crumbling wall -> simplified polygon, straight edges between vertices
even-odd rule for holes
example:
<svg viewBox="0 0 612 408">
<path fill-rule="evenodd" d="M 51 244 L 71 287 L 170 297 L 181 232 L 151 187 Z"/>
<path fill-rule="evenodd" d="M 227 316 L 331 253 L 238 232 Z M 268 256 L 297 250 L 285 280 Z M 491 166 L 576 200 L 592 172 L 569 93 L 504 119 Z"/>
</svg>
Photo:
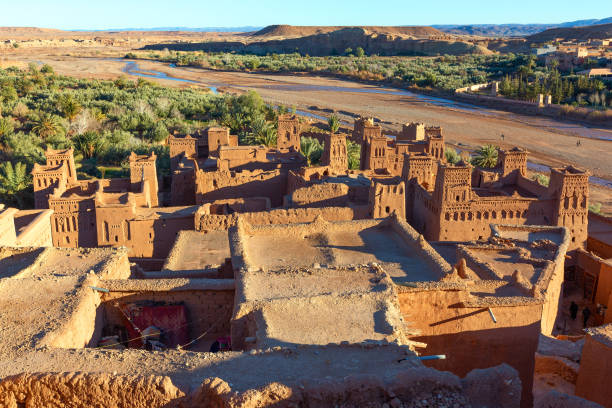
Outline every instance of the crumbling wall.
<svg viewBox="0 0 612 408">
<path fill-rule="evenodd" d="M 301 387 L 291 387 L 279 382 L 274 382 L 263 387 L 242 392 L 233 390 L 231 385 L 220 378 L 207 378 L 202 384 L 201 388 L 185 401 L 186 406 L 205 406 L 213 408 L 239 407 L 250 408 L 269 406 L 281 407 L 304 406 L 319 408 L 334 406 L 351 407 L 382 406 L 401 407 L 439 407 L 443 406 L 476 407 L 494 406 L 501 408 L 515 408 L 519 406 L 521 383 L 515 370 L 505 364 L 485 370 L 476 370 L 461 380 L 451 373 L 438 371 L 428 368 L 412 368 L 384 378 L 372 375 L 352 375 L 342 378 L 335 379 L 328 377 L 306 382 Z"/>
<path fill-rule="evenodd" d="M 196 203 L 201 204 L 218 200 L 243 198 L 264 196 L 270 198 L 273 207 L 278 207 L 282 205 L 282 198 L 286 191 L 287 179 L 287 172 L 279 169 L 266 171 L 259 170 L 251 171 L 246 170 L 241 172 L 217 171 L 212 172 L 198 171 L 196 178 Z"/>
<path fill-rule="evenodd" d="M 158 408 L 167 407 L 170 402 L 185 395 L 178 388 L 173 385 L 169 377 L 161 376 L 140 376 L 114 375 L 107 373 L 86 373 L 72 372 L 70 373 L 26 373 L 3 378 L 0 382 L 0 406 L 10 408 L 18 407 L 31 408 L 45 407 L 50 408 L 77 407 L 120 407 L 143 408 Z"/>
<path fill-rule="evenodd" d="M 534 354 L 537 348 L 540 331 L 540 319 L 543 307 L 539 303 L 507 304 L 502 307 L 491 307 L 498 323 L 493 322 L 487 307 L 468 306 L 472 298 L 466 289 L 437 287 L 438 283 L 429 290 L 398 288 L 399 303 L 405 321 L 410 322 L 410 328 L 420 331 L 420 335 L 412 340 L 425 342 L 428 346 L 421 352 L 426 355 L 433 354 L 446 354 L 446 360 L 437 360 L 426 364 L 440 370 L 447 370 L 461 376 L 476 368 L 484 368 L 506 363 L 518 370 L 523 386 L 521 406 L 526 407 L 531 406 L 534 368 Z"/>
<path fill-rule="evenodd" d="M 347 205 L 349 198 L 349 185 L 338 183 L 321 183 L 296 189 L 291 196 L 291 205 L 294 207 L 338 207 Z"/>
<path fill-rule="evenodd" d="M 583 348 L 575 393 L 576 395 L 601 404 L 605 407 L 612 407 L 612 388 L 609 383 L 612 376 L 612 323 L 594 330 L 607 331 L 607 335 L 594 333 L 589 331 Z"/>
<path fill-rule="evenodd" d="M 115 303 L 124 304 L 144 301 L 163 302 L 170 304 L 184 304 L 188 311 L 189 332 L 190 338 L 194 339 L 205 333 L 204 339 L 212 339 L 222 336 L 230 336 L 230 322 L 234 306 L 234 290 L 173 290 L 171 291 L 113 292 L 103 295 L 104 306 L 103 315 L 105 324 L 110 326 L 117 325 L 125 325 L 125 318 Z"/>
<path fill-rule="evenodd" d="M 343 207 L 316 207 L 300 208 L 278 209 L 260 212 L 250 212 L 238 214 L 219 215 L 196 213 L 196 230 L 201 231 L 227 230 L 231 227 L 236 225 L 239 216 L 244 218 L 246 222 L 252 225 L 283 224 L 313 222 L 319 215 L 328 221 L 344 221 L 368 218 L 368 205 L 363 206 Z"/>
</svg>

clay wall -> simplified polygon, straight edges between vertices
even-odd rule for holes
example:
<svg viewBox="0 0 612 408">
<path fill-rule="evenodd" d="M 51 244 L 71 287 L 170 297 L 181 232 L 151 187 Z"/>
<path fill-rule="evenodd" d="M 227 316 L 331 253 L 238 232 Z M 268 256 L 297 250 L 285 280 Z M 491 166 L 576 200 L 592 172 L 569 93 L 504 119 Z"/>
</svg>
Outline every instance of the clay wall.
<svg viewBox="0 0 612 408">
<path fill-rule="evenodd" d="M 215 153 L 220 146 L 237 146 L 237 139 L 230 137 L 230 129 L 226 127 L 211 127 L 206 130 L 207 136 L 209 153 Z M 234 140 L 236 143 L 233 144 Z"/>
<path fill-rule="evenodd" d="M 300 151 L 300 124 L 297 116 L 288 114 L 284 115 L 279 115 L 277 127 L 277 145 L 278 149 Z"/>
<path fill-rule="evenodd" d="M 195 178 L 196 170 L 193 168 L 186 168 L 173 171 L 171 186 L 171 206 L 186 205 L 191 205 L 195 204 L 196 195 L 195 190 Z"/>
<path fill-rule="evenodd" d="M 123 292 L 113 292 L 103 295 L 103 313 L 105 325 L 125 325 L 125 318 L 119 309 L 114 306 L 115 302 L 122 304 L 145 301 L 162 302 L 170 304 L 183 304 L 187 307 L 190 339 L 194 339 L 206 332 L 209 332 L 203 337 L 204 341 L 230 335 L 230 323 L 234 306 L 234 290 L 174 290 L 169 291 Z"/>
<path fill-rule="evenodd" d="M 176 170 L 180 161 L 183 156 L 188 157 L 197 157 L 197 146 L 198 140 L 190 136 L 187 136 L 183 138 L 176 137 L 171 135 L 168 140 L 169 148 L 169 152 L 171 163 L 171 169 L 172 171 Z"/>
<path fill-rule="evenodd" d="M 56 192 L 61 194 L 66 189 L 67 177 L 67 166 L 63 165 L 56 167 L 41 166 L 36 163 L 32 171 L 35 203 L 35 208 L 40 209 L 44 209 L 49 208 L 48 200 L 50 195 Z"/>
<path fill-rule="evenodd" d="M 51 218 L 51 226 L 53 241 L 53 245 L 57 247 L 95 247 L 97 243 L 96 240 L 96 225 L 94 201 L 93 197 L 83 197 L 71 196 L 66 198 L 53 198 L 49 200 L 50 207 L 53 211 Z"/>
<path fill-rule="evenodd" d="M 51 219 L 53 212 L 50 210 L 36 211 L 38 210 L 30 210 L 28 211 L 20 211 L 15 220 L 15 225 L 18 230 L 17 241 L 17 246 L 46 247 L 53 246 L 51 227 Z M 22 226 L 21 227 L 22 221 L 27 224 Z"/>
<path fill-rule="evenodd" d="M 66 180 L 68 184 L 72 184 L 77 182 L 76 168 L 74 160 L 74 151 L 72 148 L 63 150 L 55 150 L 49 148 L 45 151 L 46 163 L 47 166 L 60 166 L 65 165 L 66 169 Z"/>
<path fill-rule="evenodd" d="M 397 183 L 388 182 L 386 183 L 374 182 L 370 188 L 369 204 L 370 206 L 370 214 L 372 218 L 384 218 L 390 215 L 394 212 L 403 220 L 406 218 L 405 205 L 405 185 L 403 181 L 393 180 Z"/>
<path fill-rule="evenodd" d="M 2 209 L 4 208 L 0 206 L 0 246 L 15 246 L 17 240 L 14 217 L 18 210 L 13 208 Z"/>
<path fill-rule="evenodd" d="M 198 212 L 196 215 L 196 230 L 201 231 L 227 230 L 236 225 L 239 216 L 245 219 L 245 221 L 252 225 L 287 224 L 313 222 L 319 215 L 328 221 L 344 221 L 368 218 L 369 209 L 368 205 L 360 205 L 362 206 L 342 207 L 323 207 L 319 208 L 315 207 L 282 209 L 275 209 L 263 212 L 249 212 L 240 214 L 220 215 L 205 214 Z"/>
<path fill-rule="evenodd" d="M 180 217 L 176 216 L 164 218 L 152 219 L 135 219 L 129 221 L 129 227 L 133 232 L 132 239 L 129 243 L 128 248 L 130 249 L 129 256 L 135 258 L 165 258 L 167 257 L 178 234 L 182 230 L 194 230 L 194 219 L 193 214 Z"/>
<path fill-rule="evenodd" d="M 273 207 L 278 207 L 282 205 L 282 198 L 286 191 L 287 179 L 287 172 L 279 170 L 273 170 L 269 171 L 250 171 L 234 172 L 218 171 L 212 172 L 198 171 L 196 178 L 197 183 L 196 190 L 196 204 L 201 204 L 218 200 L 255 197 L 260 197 L 264 196 L 269 198 Z"/>
<path fill-rule="evenodd" d="M 605 236 L 612 235 L 612 217 L 607 217 L 590 212 L 588 213 L 588 222 L 593 225 L 594 233 L 589 233 L 587 241 L 587 246 L 588 250 L 594 252 L 604 259 L 612 258 L 612 239 L 605 240 Z M 602 232 L 604 236 L 599 236 Z M 597 234 L 597 232 L 601 233 Z"/>
<path fill-rule="evenodd" d="M 399 291 L 398 295 L 400 308 L 409 327 L 420 331 L 420 335 L 412 339 L 428 344 L 422 351 L 422 355 L 445 354 L 447 359 L 431 361 L 426 364 L 439 370 L 450 371 L 462 377 L 475 368 L 484 368 L 506 363 L 518 370 L 522 385 L 521 407 L 528 407 L 532 406 L 532 392 L 535 358 L 540 332 L 541 304 L 526 304 L 491 308 L 498 322 L 494 323 L 486 307 L 461 307 L 462 302 L 466 301 L 469 295 L 467 291 L 452 289 L 434 289 L 430 290 Z"/>
<path fill-rule="evenodd" d="M 133 153 L 129 156 L 130 170 L 130 177 L 131 187 L 130 191 L 135 193 L 140 192 L 146 193 L 145 195 L 148 199 L 145 201 L 150 202 L 150 206 L 157 207 L 158 205 L 158 184 L 156 168 L 156 156 L 154 153 L 149 156 L 139 156 Z M 148 182 L 148 193 L 143 186 L 144 181 Z"/>
<path fill-rule="evenodd" d="M 324 151 L 321 158 L 322 165 L 329 166 L 332 171 L 337 174 L 345 174 L 348 169 L 348 159 L 347 152 L 346 135 L 342 134 L 326 134 L 325 137 Z"/>
<path fill-rule="evenodd" d="M 223 146 L 219 148 L 218 154 L 220 161 L 226 162 L 218 166 L 228 170 L 237 168 L 248 164 L 263 163 L 267 163 L 267 154 L 268 148 L 261 146 L 241 146 L 229 147 Z"/>
<path fill-rule="evenodd" d="M 608 305 L 608 301 L 612 293 L 612 261 L 603 259 L 592 253 L 580 249 L 576 252 L 577 256 L 577 267 L 580 272 L 587 273 L 592 276 L 597 283 L 597 287 L 593 301 L 596 304 L 600 304 L 609 307 L 612 305 Z"/>
<path fill-rule="evenodd" d="M 577 382 L 576 381 L 575 395 L 579 396 L 598 403 L 607 408 L 612 406 L 612 387 L 610 387 L 610 380 L 612 377 L 612 342 L 609 341 L 605 342 L 598 340 L 588 333 L 582 351 Z"/>
<path fill-rule="evenodd" d="M 587 239 L 587 246 L 588 250 L 598 254 L 607 259 L 612 257 L 612 246 L 610 243 L 600 240 L 593 236 L 589 235 Z"/>
<path fill-rule="evenodd" d="M 168 377 L 159 376 L 114 375 L 107 373 L 97 373 L 70 372 L 66 373 L 53 373 L 21 374 L 3 378 L 0 382 L 0 403 L 7 407 L 52 407 L 59 400 L 63 406 L 84 407 L 109 406 L 141 408 L 158 408 L 167 407 L 171 401 L 182 396 L 182 392 L 174 386 Z"/>
<path fill-rule="evenodd" d="M 338 207 L 348 205 L 349 199 L 349 186 L 341 183 L 319 183 L 297 189 L 291 194 L 290 203 L 291 207 Z"/>
</svg>

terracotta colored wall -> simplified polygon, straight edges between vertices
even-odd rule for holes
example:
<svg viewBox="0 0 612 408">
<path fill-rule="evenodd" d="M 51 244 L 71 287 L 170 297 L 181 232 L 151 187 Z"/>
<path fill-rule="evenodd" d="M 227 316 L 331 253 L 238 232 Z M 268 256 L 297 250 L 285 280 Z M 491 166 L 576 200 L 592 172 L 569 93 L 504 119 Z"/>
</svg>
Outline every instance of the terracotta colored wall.
<svg viewBox="0 0 612 408">
<path fill-rule="evenodd" d="M 130 249 L 129 256 L 136 258 L 163 258 L 167 257 L 180 230 L 194 230 L 194 218 L 192 214 L 184 217 L 175 217 L 163 218 L 152 220 L 130 220 L 130 227 L 133 232 L 134 239 L 128 247 Z"/>
<path fill-rule="evenodd" d="M 575 392 L 576 395 L 601 404 L 607 408 L 612 407 L 612 388 L 611 384 L 612 374 L 612 347 L 607 346 L 587 335 L 583 349 Z"/>
<path fill-rule="evenodd" d="M 589 250 L 595 252 L 605 258 L 612 258 L 612 246 L 591 236 L 589 236 L 587 240 L 587 246 Z"/>
<path fill-rule="evenodd" d="M 44 247 L 53 246 L 51 227 L 51 222 L 52 210 L 44 210 L 35 215 L 34 219 L 29 222 L 24 228 L 20 229 L 17 239 L 17 244 L 20 246 L 25 246 Z"/>
<path fill-rule="evenodd" d="M 345 184 L 335 183 L 320 183 L 296 189 L 291 196 L 291 203 L 293 207 L 317 207 L 340 206 L 348 205 L 349 197 L 349 186 Z"/>
<path fill-rule="evenodd" d="M 0 207 L 0 245 L 11 246 L 16 245 L 16 234 L 15 227 L 14 216 L 17 212 L 17 210 L 13 208 L 8 208 L 3 211 Z"/>
<path fill-rule="evenodd" d="M 200 291 L 190 290 L 188 291 L 167 291 L 136 293 L 126 292 L 112 292 L 103 296 L 104 306 L 104 321 L 110 325 L 123 325 L 125 320 L 119 309 L 112 305 L 116 302 L 125 303 L 144 301 L 160 301 L 171 303 L 182 303 L 186 306 L 188 313 L 189 333 L 192 340 L 208 330 L 208 332 L 204 338 L 215 338 L 219 336 L 226 336 L 230 334 L 230 322 L 234 306 L 234 291 L 206 290 Z"/>
<path fill-rule="evenodd" d="M 262 212 L 252 212 L 239 214 L 248 222 L 253 225 L 282 224 L 311 222 L 320 215 L 327 221 L 342 221 L 368 218 L 368 205 L 363 206 L 345 207 L 322 207 L 278 209 Z M 196 214 L 196 229 L 200 231 L 223 230 L 227 230 L 232 226 L 236 225 L 237 218 L 237 214 L 224 215 Z"/>
<path fill-rule="evenodd" d="M 238 198 L 259 197 L 264 196 L 270 198 L 273 207 L 278 207 L 282 205 L 282 198 L 286 191 L 287 177 L 287 173 L 280 170 L 275 170 L 271 171 L 218 172 L 205 172 L 201 171 L 197 173 L 196 203 L 200 204 L 217 200 Z"/>
<path fill-rule="evenodd" d="M 440 370 L 450 371 L 460 376 L 464 376 L 473 369 L 490 367 L 503 363 L 507 363 L 519 371 L 523 389 L 522 394 L 521 406 L 528 407 L 532 404 L 532 390 L 535 359 L 534 354 L 537 349 L 540 332 L 541 305 L 527 305 L 511 307 L 492 307 L 498 322 L 493 322 L 486 308 L 462 308 L 457 305 L 469 296 L 465 291 L 449 290 L 431 290 L 399 293 L 400 308 L 410 329 L 418 329 L 421 333 L 415 340 L 427 343 L 427 348 L 422 351 L 422 355 L 443 354 L 447 356 L 446 360 L 437 360 L 428 365 Z"/>
</svg>

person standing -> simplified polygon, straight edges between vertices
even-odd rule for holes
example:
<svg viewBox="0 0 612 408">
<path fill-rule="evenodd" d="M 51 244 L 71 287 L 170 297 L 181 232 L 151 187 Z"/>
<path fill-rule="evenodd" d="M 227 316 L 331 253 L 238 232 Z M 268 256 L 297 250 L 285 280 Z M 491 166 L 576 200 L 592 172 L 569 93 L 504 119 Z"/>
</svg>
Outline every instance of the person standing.
<svg viewBox="0 0 612 408">
<path fill-rule="evenodd" d="M 572 301 L 569 310 L 570 308 L 570 313 L 572 320 L 575 320 L 577 316 L 577 313 L 579 308 L 577 304 L 573 301 Z"/>
<path fill-rule="evenodd" d="M 585 328 L 587 327 L 587 323 L 590 317 L 591 313 L 590 308 L 589 310 L 588 306 L 584 308 L 582 312 L 583 318 L 583 324 Z"/>
</svg>

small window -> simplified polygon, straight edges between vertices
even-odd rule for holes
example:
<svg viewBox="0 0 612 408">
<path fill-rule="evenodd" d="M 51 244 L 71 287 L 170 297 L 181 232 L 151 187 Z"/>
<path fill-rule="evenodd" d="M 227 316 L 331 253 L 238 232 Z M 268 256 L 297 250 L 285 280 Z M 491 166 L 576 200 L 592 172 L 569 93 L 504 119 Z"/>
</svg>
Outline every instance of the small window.
<svg viewBox="0 0 612 408">
<path fill-rule="evenodd" d="M 390 207 L 388 206 L 386 206 L 385 210 L 388 215 L 390 212 Z"/>
</svg>

